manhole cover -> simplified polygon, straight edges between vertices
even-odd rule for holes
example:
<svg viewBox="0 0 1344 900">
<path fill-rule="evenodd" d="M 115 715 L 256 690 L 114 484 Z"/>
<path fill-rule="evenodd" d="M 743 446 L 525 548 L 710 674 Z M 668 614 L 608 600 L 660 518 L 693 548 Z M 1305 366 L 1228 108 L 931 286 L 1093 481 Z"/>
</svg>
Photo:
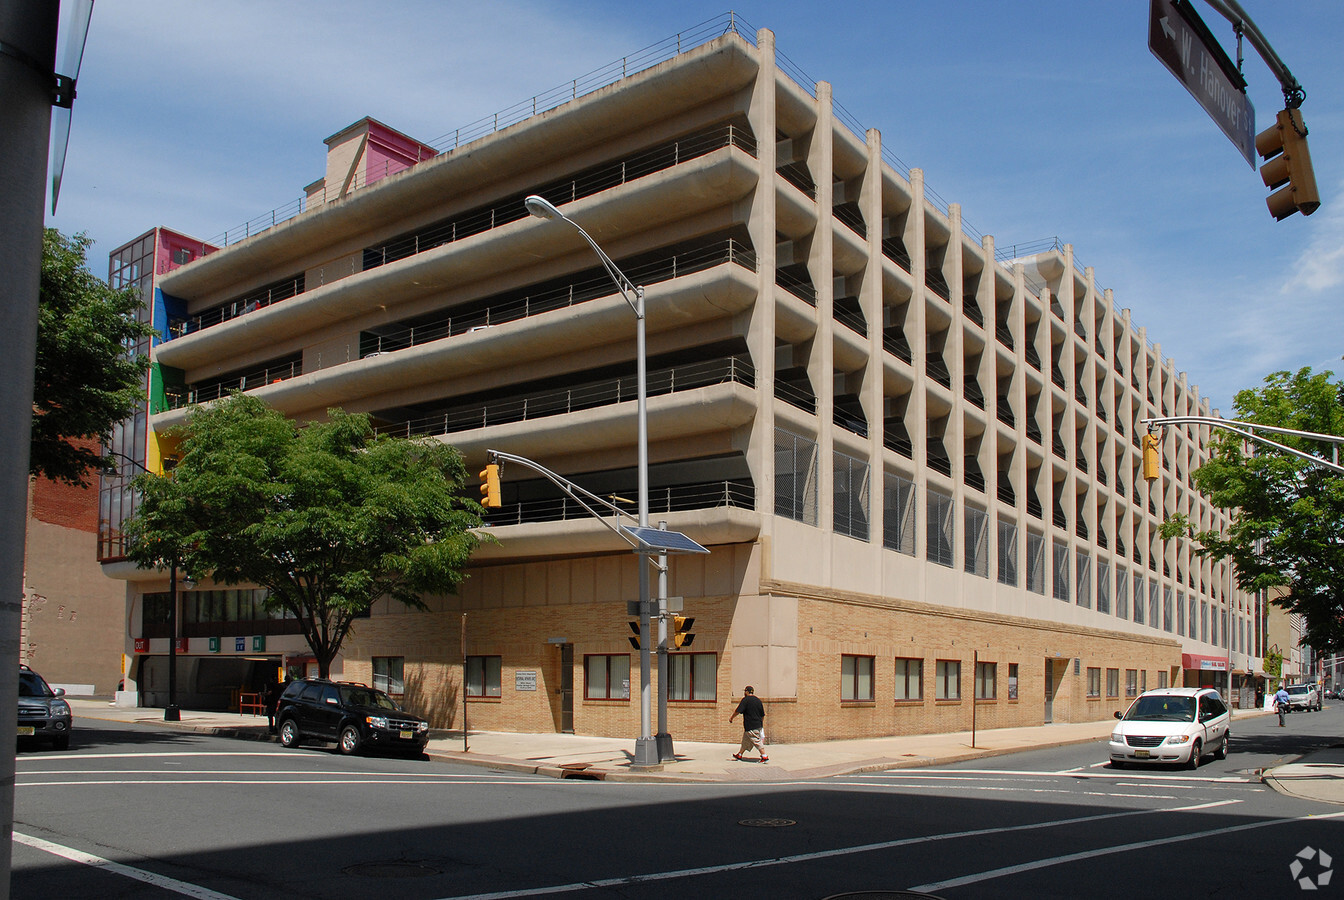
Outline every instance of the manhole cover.
<svg viewBox="0 0 1344 900">
<path fill-rule="evenodd" d="M 412 878 L 440 874 L 440 870 L 420 863 L 395 861 L 371 862 L 352 865 L 342 869 L 345 874 L 371 878 Z"/>
<path fill-rule="evenodd" d="M 795 825 L 797 821 L 784 818 L 762 818 L 754 819 L 740 820 L 738 824 L 749 827 L 760 827 L 764 828 L 785 827 Z"/>
<path fill-rule="evenodd" d="M 891 891 L 877 890 L 879 891 L 864 891 L 830 895 L 822 900 L 944 900 L 939 896 L 922 892 L 901 890 Z"/>
</svg>

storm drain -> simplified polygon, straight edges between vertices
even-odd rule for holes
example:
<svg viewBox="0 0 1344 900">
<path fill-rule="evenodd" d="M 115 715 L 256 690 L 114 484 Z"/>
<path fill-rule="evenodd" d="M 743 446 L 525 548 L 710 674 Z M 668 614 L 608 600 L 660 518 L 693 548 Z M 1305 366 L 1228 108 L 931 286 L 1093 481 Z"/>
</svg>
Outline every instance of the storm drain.
<svg viewBox="0 0 1344 900">
<path fill-rule="evenodd" d="M 430 866 L 414 862 L 394 861 L 360 863 L 349 866 L 342 870 L 345 874 L 362 877 L 383 879 L 392 878 L 407 878 L 422 877 L 440 874 L 440 870 Z"/>
<path fill-rule="evenodd" d="M 797 821 L 785 818 L 760 818 L 754 819 L 740 820 L 738 824 L 749 827 L 769 828 L 784 827 L 795 825 Z"/>
</svg>

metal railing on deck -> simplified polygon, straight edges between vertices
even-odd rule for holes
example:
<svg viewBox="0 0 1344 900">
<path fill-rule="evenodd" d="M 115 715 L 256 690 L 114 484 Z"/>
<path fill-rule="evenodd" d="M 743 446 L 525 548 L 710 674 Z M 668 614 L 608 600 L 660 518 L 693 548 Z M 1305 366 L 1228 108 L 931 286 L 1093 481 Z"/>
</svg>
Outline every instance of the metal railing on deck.
<svg viewBox="0 0 1344 900">
<path fill-rule="evenodd" d="M 753 484 L 748 480 L 725 480 L 727 481 L 653 487 L 649 491 L 649 513 L 655 514 L 704 509 L 727 508 L 755 509 L 755 493 Z M 518 524 L 591 518 L 592 514 L 589 508 L 568 497 L 559 497 L 505 504 L 500 508 L 486 511 L 483 520 L 486 525 L 498 527 Z M 615 493 L 624 497 L 636 492 L 629 488 Z"/>
</svg>

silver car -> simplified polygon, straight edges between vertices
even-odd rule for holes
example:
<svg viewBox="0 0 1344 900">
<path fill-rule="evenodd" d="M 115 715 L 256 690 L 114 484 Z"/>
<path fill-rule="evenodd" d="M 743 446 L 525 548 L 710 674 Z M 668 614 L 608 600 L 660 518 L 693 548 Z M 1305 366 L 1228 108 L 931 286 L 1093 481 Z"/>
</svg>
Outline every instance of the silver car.
<svg viewBox="0 0 1344 900">
<path fill-rule="evenodd" d="M 65 750 L 69 748 L 72 726 L 71 706 L 63 699 L 65 692 L 63 688 L 51 689 L 42 677 L 25 665 L 20 665 L 19 677 L 17 732 L 19 740 L 48 741 L 57 750 Z"/>
</svg>

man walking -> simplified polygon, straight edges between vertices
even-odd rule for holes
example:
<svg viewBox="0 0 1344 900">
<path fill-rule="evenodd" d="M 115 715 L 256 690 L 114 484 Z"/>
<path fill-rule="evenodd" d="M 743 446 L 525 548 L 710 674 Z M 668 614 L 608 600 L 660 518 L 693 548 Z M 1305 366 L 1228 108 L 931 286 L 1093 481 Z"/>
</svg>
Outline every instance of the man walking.
<svg viewBox="0 0 1344 900">
<path fill-rule="evenodd" d="M 760 762 L 768 761 L 763 744 L 763 731 L 764 709 L 762 701 L 754 695 L 753 686 L 745 686 L 743 696 L 730 716 L 730 722 L 734 721 L 739 714 L 743 716 L 743 725 L 744 731 L 739 751 L 732 756 L 739 761 L 744 760 L 743 754 L 754 748 L 760 753 Z"/>
<path fill-rule="evenodd" d="M 1274 704 L 1278 715 L 1280 727 L 1285 727 L 1285 716 L 1289 706 L 1290 698 L 1288 693 L 1282 683 L 1279 689 L 1274 696 Z"/>
</svg>

